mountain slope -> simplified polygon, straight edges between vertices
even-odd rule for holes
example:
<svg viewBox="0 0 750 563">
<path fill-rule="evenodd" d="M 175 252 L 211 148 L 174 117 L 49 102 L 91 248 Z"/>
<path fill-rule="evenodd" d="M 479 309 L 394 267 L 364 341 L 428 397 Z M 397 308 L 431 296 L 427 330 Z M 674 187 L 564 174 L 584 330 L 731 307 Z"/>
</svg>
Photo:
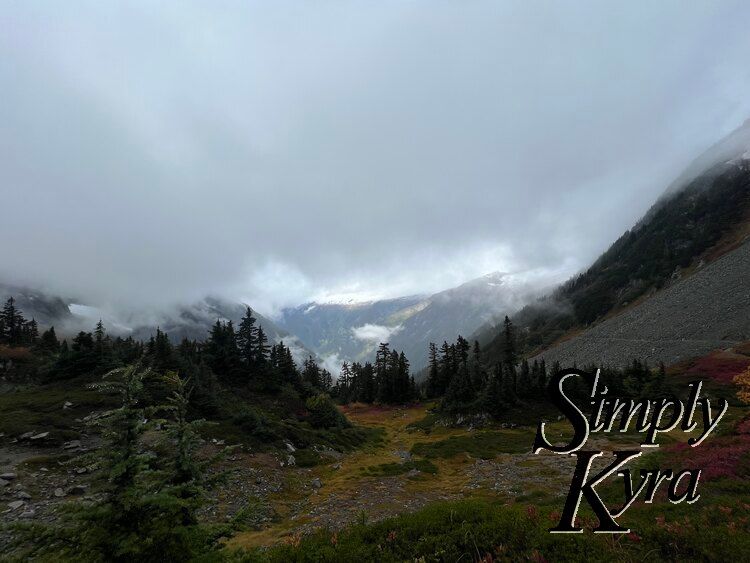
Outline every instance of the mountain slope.
<svg viewBox="0 0 750 563">
<path fill-rule="evenodd" d="M 545 359 L 549 364 L 557 360 L 562 366 L 597 364 L 624 366 L 636 358 L 647 361 L 652 365 L 661 362 L 668 364 L 703 355 L 713 350 L 729 348 L 750 338 L 750 241 L 746 241 L 740 248 L 728 253 L 695 273 L 680 280 L 641 303 L 543 352 L 537 359 Z"/>
<path fill-rule="evenodd" d="M 16 301 L 16 307 L 29 319 L 34 318 L 42 329 L 55 325 L 57 334 L 62 338 L 71 337 L 81 330 L 90 331 L 98 320 L 102 319 L 105 327 L 110 333 L 146 341 L 155 333 L 157 327 L 168 334 L 171 340 L 176 343 L 185 338 L 204 341 L 216 319 L 232 320 L 236 327 L 245 313 L 246 305 L 213 297 L 208 297 L 198 302 L 153 313 L 147 323 L 137 314 L 124 317 L 109 315 L 95 307 L 73 303 L 61 297 L 29 288 L 0 283 L 0 303 L 12 296 Z M 300 363 L 314 353 L 303 345 L 298 338 L 254 310 L 258 325 L 262 326 L 271 343 L 284 342 L 291 350 L 296 361 Z"/>
<path fill-rule="evenodd" d="M 530 288 L 517 284 L 512 276 L 500 273 L 492 273 L 431 296 L 420 310 L 403 321 L 401 330 L 395 333 L 391 339 L 391 343 L 394 348 L 404 351 L 417 371 L 427 364 L 429 343 L 433 342 L 439 345 L 444 341 L 453 342 L 459 334 L 468 338 L 482 326 L 496 319 L 498 315 L 515 312 L 526 301 L 533 292 Z"/>
<path fill-rule="evenodd" d="M 204 340 L 217 319 L 225 320 L 231 320 L 237 328 L 246 310 L 246 304 L 232 302 L 216 297 L 208 297 L 190 305 L 181 306 L 173 310 L 162 313 L 157 322 L 137 325 L 132 329 L 132 337 L 141 340 L 147 340 L 154 333 L 157 326 L 163 331 L 167 333 L 173 342 L 178 342 L 184 338 L 199 340 Z M 315 355 L 302 344 L 298 338 L 279 326 L 271 320 L 253 310 L 253 315 L 257 320 L 257 325 L 262 326 L 271 344 L 283 341 L 291 350 L 296 362 L 301 363 L 308 355 Z"/>
<path fill-rule="evenodd" d="M 366 360 L 380 339 L 387 340 L 403 319 L 421 306 L 426 301 L 421 295 L 394 299 L 355 303 L 306 303 L 294 308 L 288 308 L 283 311 L 280 323 L 284 328 L 298 336 L 300 340 L 320 355 L 355 361 Z"/>
<path fill-rule="evenodd" d="M 371 359 L 378 342 L 389 342 L 392 348 L 405 352 L 414 371 L 426 366 L 428 344 L 455 340 L 459 334 L 468 336 L 500 314 L 517 310 L 533 293 L 532 286 L 518 280 L 514 276 L 501 273 L 493 273 L 427 297 L 416 296 L 363 303 L 343 304 L 328 304 L 308 303 L 299 307 L 285 310 L 280 322 L 282 326 L 300 337 L 303 342 L 322 356 L 336 355 L 340 360 L 359 361 Z"/>
<path fill-rule="evenodd" d="M 577 341 L 587 337 L 591 343 L 607 335 L 608 359 L 617 358 L 625 362 L 625 356 L 670 360 L 687 354 L 687 348 L 676 343 L 669 345 L 665 341 L 679 339 L 717 341 L 726 340 L 710 317 L 717 305 L 726 306 L 727 326 L 738 334 L 745 334 L 745 322 L 740 317 L 747 313 L 741 292 L 722 291 L 722 287 L 733 288 L 732 276 L 718 278 L 712 286 L 716 297 L 693 288 L 690 283 L 708 283 L 703 275 L 697 277 L 699 281 L 682 284 L 678 281 L 740 245 L 750 230 L 750 122 L 728 137 L 725 143 L 718 143 L 693 163 L 691 170 L 699 163 L 711 162 L 711 166 L 692 179 L 686 174 L 672 184 L 641 221 L 621 237 L 586 271 L 565 283 L 549 296 L 526 307 L 514 317 L 526 353 L 543 350 L 563 338 L 570 338 L 589 328 Z M 484 335 L 490 356 L 500 357 L 503 344 L 496 329 Z M 739 248 L 730 260 L 737 260 L 732 272 L 739 276 L 750 274 Z M 640 324 L 628 316 L 632 307 L 638 309 L 637 318 L 651 319 L 655 327 Z M 605 357 L 575 348 L 581 355 L 577 363 Z M 644 313 L 652 306 L 664 311 L 665 317 L 658 320 Z M 671 301 L 661 309 L 656 299 L 662 292 L 671 295 Z M 574 361 L 561 343 L 559 358 Z M 641 346 L 629 345 L 617 338 L 643 342 Z M 621 325 L 617 329 L 608 319 L 619 316 Z M 691 295 L 692 301 L 684 301 L 679 292 Z M 647 346 L 645 341 L 661 341 L 662 345 Z M 712 299 L 724 300 L 723 304 L 708 303 Z M 680 322 L 670 329 L 673 317 Z M 545 357 L 558 357 L 552 350 Z M 726 160 L 715 162 L 717 155 Z M 638 337 L 637 330 L 648 336 Z M 703 353 L 700 345 L 695 353 Z M 687 315 L 683 323 L 681 314 Z"/>
<path fill-rule="evenodd" d="M 4 303 L 9 297 L 13 297 L 17 308 L 22 311 L 27 319 L 34 319 L 42 326 L 46 327 L 55 325 L 59 328 L 67 324 L 73 320 L 73 316 L 65 299 L 55 296 L 51 296 L 41 291 L 0 283 L 0 303 Z"/>
</svg>

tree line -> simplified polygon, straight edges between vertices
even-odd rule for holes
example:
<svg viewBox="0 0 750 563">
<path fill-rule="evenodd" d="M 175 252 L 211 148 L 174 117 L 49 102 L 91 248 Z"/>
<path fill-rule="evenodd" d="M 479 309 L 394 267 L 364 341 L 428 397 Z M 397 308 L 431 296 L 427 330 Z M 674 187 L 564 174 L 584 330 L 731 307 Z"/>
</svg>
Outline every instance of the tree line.
<svg viewBox="0 0 750 563">
<path fill-rule="evenodd" d="M 391 350 L 388 343 L 381 343 L 377 350 L 374 364 L 367 361 L 363 364 L 356 362 L 351 364 L 344 362 L 339 376 L 336 383 L 331 390 L 331 395 L 343 403 L 355 402 L 393 404 L 410 402 L 419 398 L 419 393 L 414 378 L 410 373 L 410 367 L 409 362 L 404 353 L 395 350 Z"/>
<path fill-rule="evenodd" d="M 490 364 L 477 341 L 471 342 L 459 335 L 454 343 L 429 344 L 426 378 L 418 385 L 410 371 L 409 361 L 403 352 L 390 349 L 389 343 L 380 343 L 373 362 L 344 362 L 337 380 L 310 356 L 298 368 L 290 348 L 282 342 L 269 345 L 268 337 L 248 306 L 237 328 L 232 321 L 217 320 L 204 341 L 184 339 L 177 345 L 172 344 L 167 334 L 159 329 L 144 343 L 129 337 L 111 337 L 100 320 L 92 332 L 80 331 L 71 341 L 59 340 L 53 326 L 40 334 L 36 321 L 25 319 L 11 296 L 0 313 L 0 344 L 7 348 L 0 351 L 0 373 L 6 377 L 36 377 L 44 381 L 65 379 L 86 375 L 100 375 L 142 360 L 146 366 L 158 372 L 179 371 L 195 383 L 194 401 L 209 415 L 217 409 L 216 388 L 220 385 L 273 393 L 287 384 L 304 398 L 326 393 L 341 403 L 357 402 L 389 404 L 401 404 L 422 399 L 440 399 L 439 408 L 445 412 L 484 412 L 498 418 L 509 409 L 525 402 L 545 399 L 547 382 L 561 368 L 557 362 L 548 369 L 544 360 L 530 362 L 520 357 L 515 327 L 509 317 L 505 317 L 498 340 L 502 342 L 502 357 Z M 635 360 L 624 371 L 601 366 L 603 378 L 613 390 L 635 395 L 647 391 L 652 394 L 664 392 L 663 365 L 655 376 L 649 366 Z M 154 401 L 163 399 L 167 392 L 157 386 L 149 390 Z M 30 361 L 12 350 L 20 347 L 35 351 Z"/>
</svg>

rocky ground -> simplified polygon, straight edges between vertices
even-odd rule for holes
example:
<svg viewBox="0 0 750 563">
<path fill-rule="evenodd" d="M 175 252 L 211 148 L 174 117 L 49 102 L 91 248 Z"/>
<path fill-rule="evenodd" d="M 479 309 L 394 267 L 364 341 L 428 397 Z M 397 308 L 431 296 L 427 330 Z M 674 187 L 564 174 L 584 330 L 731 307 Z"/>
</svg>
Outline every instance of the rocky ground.
<svg viewBox="0 0 750 563">
<path fill-rule="evenodd" d="M 56 513 L 62 504 L 68 502 L 91 502 L 100 498 L 91 482 L 97 468 L 95 463 L 85 455 L 99 442 L 94 438 L 86 436 L 82 439 L 68 442 L 59 447 L 45 446 L 43 437 L 36 440 L 14 438 L 0 443 L 0 525 L 20 521 L 31 521 L 50 524 L 56 520 Z M 0 554 L 4 542 L 9 537 L 0 533 Z"/>
<path fill-rule="evenodd" d="M 347 414 L 356 424 L 383 429 L 383 441 L 347 454 L 320 449 L 324 462 L 312 468 L 298 467 L 294 462 L 295 446 L 289 443 L 284 451 L 265 453 L 233 449 L 211 471 L 223 478 L 208 491 L 208 501 L 199 513 L 202 521 L 231 524 L 238 532 L 228 543 L 234 548 L 267 545 L 299 536 L 318 528 L 339 529 L 356 521 L 377 521 L 400 513 L 414 511 L 432 502 L 472 497 L 514 500 L 517 496 L 541 491 L 555 495 L 564 495 L 572 472 L 572 462 L 551 454 L 503 453 L 484 459 L 461 452 L 450 457 L 431 459 L 434 471 L 421 471 L 412 465 L 417 459 L 410 452 L 415 443 L 437 443 L 452 437 L 472 438 L 473 428 L 437 424 L 428 432 L 409 426 L 428 415 L 425 405 L 408 408 L 363 407 L 347 409 Z M 86 455 L 97 447 L 96 439 L 87 437 L 55 447 L 44 444 L 43 438 L 35 440 L 14 438 L 0 443 L 0 525 L 20 520 L 52 523 L 62 503 L 95 501 L 100 487 L 95 465 L 86 462 Z M 530 451 L 534 428 L 501 428 L 490 430 L 514 440 L 528 441 Z M 212 441 L 204 445 L 203 456 L 213 456 L 226 446 L 220 442 Z M 394 474 L 377 474 L 384 464 L 397 468 Z M 8 537 L 0 535 L 0 551 Z"/>
<path fill-rule="evenodd" d="M 557 360 L 564 366 L 600 363 L 616 366 L 626 365 L 636 358 L 647 361 L 653 365 L 662 362 L 668 365 L 703 355 L 715 349 L 726 349 L 750 338 L 750 240 L 739 247 L 629 309 L 588 329 L 580 334 L 549 349 L 534 359 L 545 359 L 548 365 Z"/>
</svg>

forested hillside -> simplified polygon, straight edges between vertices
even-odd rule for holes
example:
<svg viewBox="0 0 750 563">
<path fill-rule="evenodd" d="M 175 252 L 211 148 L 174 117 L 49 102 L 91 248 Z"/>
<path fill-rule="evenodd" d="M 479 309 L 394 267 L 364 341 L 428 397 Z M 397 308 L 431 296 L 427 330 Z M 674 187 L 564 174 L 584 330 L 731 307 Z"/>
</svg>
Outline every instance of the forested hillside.
<svg viewBox="0 0 750 563">
<path fill-rule="evenodd" d="M 750 160 L 741 159 L 717 165 L 689 183 L 680 190 L 669 194 L 654 205 L 641 222 L 625 233 L 593 264 L 584 272 L 567 281 L 551 294 L 525 307 L 513 317 L 520 330 L 522 348 L 526 355 L 545 348 L 565 335 L 586 328 L 648 296 L 730 249 L 735 248 L 746 234 L 750 212 Z M 488 352 L 498 358 L 503 343 L 496 338 L 500 331 L 498 327 L 485 332 L 480 340 L 489 341 Z"/>
</svg>

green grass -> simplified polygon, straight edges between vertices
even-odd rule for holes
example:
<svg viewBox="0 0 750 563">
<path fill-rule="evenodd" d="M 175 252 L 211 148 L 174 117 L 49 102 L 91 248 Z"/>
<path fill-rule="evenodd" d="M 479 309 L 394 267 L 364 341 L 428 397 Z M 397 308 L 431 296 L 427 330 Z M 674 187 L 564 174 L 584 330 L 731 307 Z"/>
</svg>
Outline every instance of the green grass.
<svg viewBox="0 0 750 563">
<path fill-rule="evenodd" d="M 624 518 L 635 532 L 630 535 L 591 534 L 591 519 L 586 515 L 586 531 L 581 534 L 549 534 L 549 528 L 556 524 L 559 516 L 551 510 L 519 505 L 510 506 L 476 500 L 431 505 L 415 513 L 403 515 L 370 525 L 356 525 L 337 533 L 323 529 L 284 545 L 237 555 L 238 559 L 247 562 L 370 561 L 476 561 L 480 560 L 527 561 L 644 561 L 666 560 L 693 561 L 726 561 L 742 559 L 750 550 L 750 536 L 746 520 L 750 512 L 739 504 L 705 507 L 700 512 L 689 506 L 662 504 L 643 507 L 632 518 L 628 512 Z M 656 520 L 663 515 L 664 521 Z"/>
<path fill-rule="evenodd" d="M 418 442 L 412 448 L 411 453 L 429 459 L 448 458 L 463 454 L 483 459 L 491 459 L 501 453 L 515 453 L 530 452 L 533 440 L 533 436 L 528 432 L 518 431 L 483 431 L 460 436 L 453 436 L 437 442 Z"/>
<path fill-rule="evenodd" d="M 115 399 L 94 390 L 89 389 L 84 385 L 90 380 L 73 380 L 64 382 L 32 387 L 27 389 L 11 391 L 0 394 L 0 432 L 8 436 L 16 437 L 27 432 L 50 432 L 47 442 L 57 443 L 76 438 L 84 424 L 75 420 L 84 418 L 92 412 L 109 409 L 116 406 Z M 62 409 L 66 401 L 73 403 L 73 408 Z"/>
<path fill-rule="evenodd" d="M 407 427 L 407 429 L 420 430 L 426 434 L 430 434 L 433 430 L 436 424 L 442 418 L 435 414 L 430 413 L 421 419 L 411 423 Z"/>
<path fill-rule="evenodd" d="M 304 412 L 304 406 L 298 394 L 290 388 L 284 388 L 276 394 L 251 393 L 246 389 L 222 390 L 217 398 L 222 408 L 210 418 L 212 423 L 201 430 L 205 438 L 223 440 L 227 444 L 240 444 L 255 450 L 286 449 L 285 443 L 291 443 L 296 449 L 309 451 L 294 454 L 297 464 L 308 467 L 329 461 L 325 456 L 317 456 L 312 447 L 330 448 L 342 453 L 382 441 L 384 430 L 357 426 L 347 427 L 315 428 L 298 413 Z"/>
<path fill-rule="evenodd" d="M 438 467 L 429 460 L 414 460 L 401 463 L 394 462 L 392 463 L 386 463 L 368 467 L 361 469 L 366 476 L 395 476 L 407 473 L 415 469 L 421 472 L 435 475 L 438 471 Z"/>
</svg>

